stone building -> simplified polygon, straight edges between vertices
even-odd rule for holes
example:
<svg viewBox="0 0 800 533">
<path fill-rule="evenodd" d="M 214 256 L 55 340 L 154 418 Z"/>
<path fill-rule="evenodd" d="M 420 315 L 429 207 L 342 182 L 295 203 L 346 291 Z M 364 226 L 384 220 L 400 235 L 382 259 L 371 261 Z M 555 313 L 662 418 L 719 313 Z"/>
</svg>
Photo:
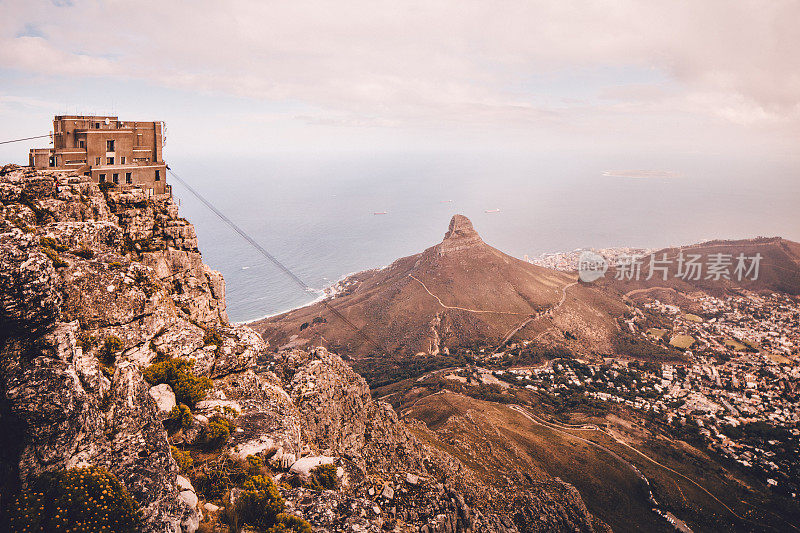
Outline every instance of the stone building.
<svg viewBox="0 0 800 533">
<path fill-rule="evenodd" d="M 163 136 L 163 124 L 159 121 L 145 122 L 121 121 L 115 116 L 80 116 L 70 115 L 53 117 L 52 148 L 31 149 L 29 156 L 30 167 L 41 169 L 75 170 L 93 178 L 96 183 L 111 182 L 119 186 L 134 185 L 142 187 L 151 194 L 163 194 L 171 192 L 166 182 L 166 165 L 162 158 Z"/>
</svg>

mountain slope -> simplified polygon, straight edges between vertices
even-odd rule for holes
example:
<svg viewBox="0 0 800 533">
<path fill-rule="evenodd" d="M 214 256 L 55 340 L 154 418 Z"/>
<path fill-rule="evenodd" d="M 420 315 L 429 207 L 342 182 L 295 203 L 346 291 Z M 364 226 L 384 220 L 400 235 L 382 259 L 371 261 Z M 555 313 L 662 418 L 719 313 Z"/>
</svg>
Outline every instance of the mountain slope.
<svg viewBox="0 0 800 533">
<path fill-rule="evenodd" d="M 386 268 L 357 274 L 344 282 L 348 290 L 335 298 L 251 324 L 272 344 L 298 346 L 310 343 L 327 345 L 354 356 L 387 353 L 409 356 L 417 353 L 436 354 L 457 348 L 499 344 L 515 335 L 521 338 L 532 338 L 554 326 L 564 340 L 563 331 L 569 331 L 576 351 L 609 351 L 617 327 L 614 319 L 624 312 L 625 306 L 591 287 L 582 286 L 567 274 L 533 265 L 507 255 L 483 242 L 466 216 L 455 215 L 442 242 L 416 255 L 399 259 Z M 356 332 L 328 308 L 332 307 L 367 335 Z"/>
<path fill-rule="evenodd" d="M 663 279 L 663 272 L 656 269 L 652 279 L 647 279 L 651 266 L 651 256 L 642 257 L 641 279 L 616 279 L 610 269 L 604 279 L 598 280 L 596 284 L 617 290 L 623 293 L 656 287 L 665 287 L 681 292 L 703 291 L 710 294 L 720 295 L 729 289 L 738 287 L 753 291 L 773 291 L 796 295 L 800 294 L 800 244 L 779 237 L 736 240 L 715 240 L 688 246 L 664 249 L 654 253 L 656 260 L 661 261 L 660 266 L 668 266 L 667 279 Z M 699 275 L 679 276 L 678 263 L 681 254 L 687 259 L 692 255 L 698 256 L 703 268 Z M 728 280 L 724 277 L 718 279 L 708 271 L 708 265 L 719 254 L 729 257 L 730 263 L 727 267 Z M 740 280 L 736 273 L 739 254 L 745 257 L 745 267 Z M 755 270 L 748 274 L 747 270 L 758 253 L 761 257 L 756 275 Z"/>
</svg>

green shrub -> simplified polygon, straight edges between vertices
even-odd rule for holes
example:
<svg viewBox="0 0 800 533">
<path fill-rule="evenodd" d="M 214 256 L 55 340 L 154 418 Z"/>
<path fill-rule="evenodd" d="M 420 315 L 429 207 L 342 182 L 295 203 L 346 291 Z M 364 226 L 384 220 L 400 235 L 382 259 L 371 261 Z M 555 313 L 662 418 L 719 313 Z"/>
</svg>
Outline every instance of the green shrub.
<svg viewBox="0 0 800 533">
<path fill-rule="evenodd" d="M 206 329 L 203 341 L 205 346 L 213 345 L 220 346 L 224 343 L 221 335 L 216 329 L 212 328 Z"/>
<path fill-rule="evenodd" d="M 232 421 L 224 417 L 218 415 L 212 417 L 204 430 L 204 441 L 209 448 L 214 449 L 218 448 L 225 444 L 236 426 Z"/>
<path fill-rule="evenodd" d="M 248 476 L 248 467 L 245 462 L 228 454 L 224 454 L 219 457 L 207 462 L 195 470 L 194 484 L 199 494 L 203 495 L 208 500 L 221 500 L 229 489 L 244 482 Z"/>
<path fill-rule="evenodd" d="M 243 491 L 235 503 L 235 510 L 239 522 L 258 528 L 268 528 L 276 525 L 276 521 L 279 514 L 283 513 L 285 505 L 277 487 L 270 477 L 260 475 L 249 477 L 243 485 Z"/>
<path fill-rule="evenodd" d="M 193 406 L 199 401 L 203 399 L 207 391 L 213 386 L 209 378 L 196 376 L 189 371 L 190 363 L 184 359 L 172 358 L 167 360 L 152 364 L 144 370 L 144 377 L 152 385 L 163 383 L 169 384 L 176 396 L 176 400 L 189 406 Z"/>
<path fill-rule="evenodd" d="M 20 493 L 10 507 L 9 518 L 11 532 L 86 531 L 104 531 L 125 533 L 139 531 L 140 520 L 138 506 L 114 475 L 100 467 L 88 467 L 56 472 L 46 472 L 32 481 L 27 489 Z"/>
<path fill-rule="evenodd" d="M 264 466 L 263 458 L 257 456 L 251 455 L 246 456 L 246 461 L 248 468 L 248 474 L 253 476 L 261 474 Z"/>
<path fill-rule="evenodd" d="M 325 489 L 330 490 L 336 489 L 338 485 L 337 470 L 336 466 L 332 464 L 322 464 L 310 470 L 310 478 L 306 485 L 315 490 L 321 490 Z"/>
<path fill-rule="evenodd" d="M 148 275 L 146 271 L 142 270 L 136 270 L 134 274 L 134 280 L 137 285 L 145 294 L 148 298 L 154 294 L 158 290 L 158 286 L 156 282 Z"/>
<path fill-rule="evenodd" d="M 285 513 L 279 513 L 275 520 L 275 524 L 266 531 L 266 533 L 313 533 L 312 527 L 308 522 L 303 519 L 293 515 Z"/>
<path fill-rule="evenodd" d="M 193 422 L 193 417 L 190 408 L 184 404 L 175 405 L 170 412 L 168 420 L 172 421 L 178 428 L 185 429 L 190 428 Z"/>
<path fill-rule="evenodd" d="M 73 251 L 72 253 L 77 256 L 86 259 L 90 259 L 94 257 L 94 251 L 86 246 L 80 248 Z"/>
<path fill-rule="evenodd" d="M 105 338 L 104 343 L 98 354 L 98 358 L 103 365 L 108 366 L 112 366 L 116 361 L 116 356 L 123 348 L 123 341 L 117 336 L 112 335 Z"/>
<path fill-rule="evenodd" d="M 63 252 L 67 250 L 67 246 L 62 245 L 56 240 L 52 238 L 48 237 L 40 237 L 40 246 L 50 248 L 57 252 Z"/>
<path fill-rule="evenodd" d="M 68 266 L 68 263 L 61 259 L 58 253 L 52 248 L 45 246 L 44 245 L 41 249 L 44 254 L 51 260 L 55 268 L 60 268 Z"/>
<path fill-rule="evenodd" d="M 193 465 L 193 459 L 188 451 L 183 451 L 174 446 L 171 446 L 171 454 L 173 458 L 176 462 L 181 472 L 185 472 L 189 470 Z"/>
<path fill-rule="evenodd" d="M 77 335 L 76 340 L 76 346 L 80 347 L 85 352 L 90 351 L 93 347 L 95 342 L 95 338 L 87 333 L 82 332 Z"/>
<path fill-rule="evenodd" d="M 20 195 L 19 202 L 32 210 L 36 219 L 36 223 L 41 225 L 50 218 L 53 218 L 53 214 L 50 211 L 39 206 L 37 201 L 26 191 L 23 191 Z"/>
</svg>

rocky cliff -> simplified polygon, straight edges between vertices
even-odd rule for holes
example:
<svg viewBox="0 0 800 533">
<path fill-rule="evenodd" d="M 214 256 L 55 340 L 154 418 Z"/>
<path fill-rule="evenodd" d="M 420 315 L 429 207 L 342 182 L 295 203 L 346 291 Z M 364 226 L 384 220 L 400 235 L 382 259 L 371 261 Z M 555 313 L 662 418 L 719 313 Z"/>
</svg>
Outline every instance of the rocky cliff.
<svg viewBox="0 0 800 533">
<path fill-rule="evenodd" d="M 142 531 L 230 531 L 240 526 L 224 506 L 233 506 L 242 490 L 229 465 L 249 462 L 276 482 L 288 513 L 307 519 L 316 531 L 592 531 L 591 519 L 574 488 L 554 480 L 550 489 L 525 494 L 526 507 L 513 514 L 494 508 L 489 493 L 457 459 L 420 443 L 387 404 L 373 401 L 365 381 L 336 356 L 322 348 L 275 352 L 250 328 L 228 324 L 223 278 L 201 262 L 195 232 L 169 197 L 147 197 L 141 189 L 100 188 L 86 177 L 62 172 L 38 172 L 10 165 L 0 171 L 0 428 L 0 505 L 4 510 L 40 473 L 98 465 L 113 474 L 141 507 Z M 325 490 L 306 481 L 312 466 L 331 463 L 336 467 L 335 488 Z M 191 390 L 158 375 L 152 369 L 166 363 L 193 379 Z M 199 393 L 182 415 L 175 402 Z"/>
</svg>

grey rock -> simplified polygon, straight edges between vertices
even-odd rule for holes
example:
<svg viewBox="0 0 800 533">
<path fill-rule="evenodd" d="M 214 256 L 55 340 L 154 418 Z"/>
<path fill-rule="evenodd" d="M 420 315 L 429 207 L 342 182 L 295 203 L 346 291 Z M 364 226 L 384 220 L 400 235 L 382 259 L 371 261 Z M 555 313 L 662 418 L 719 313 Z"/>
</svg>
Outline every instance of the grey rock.
<svg viewBox="0 0 800 533">
<path fill-rule="evenodd" d="M 160 384 L 150 388 L 148 392 L 155 402 L 157 409 L 162 412 L 169 413 L 176 405 L 175 395 L 171 387 L 167 384 Z"/>
</svg>

